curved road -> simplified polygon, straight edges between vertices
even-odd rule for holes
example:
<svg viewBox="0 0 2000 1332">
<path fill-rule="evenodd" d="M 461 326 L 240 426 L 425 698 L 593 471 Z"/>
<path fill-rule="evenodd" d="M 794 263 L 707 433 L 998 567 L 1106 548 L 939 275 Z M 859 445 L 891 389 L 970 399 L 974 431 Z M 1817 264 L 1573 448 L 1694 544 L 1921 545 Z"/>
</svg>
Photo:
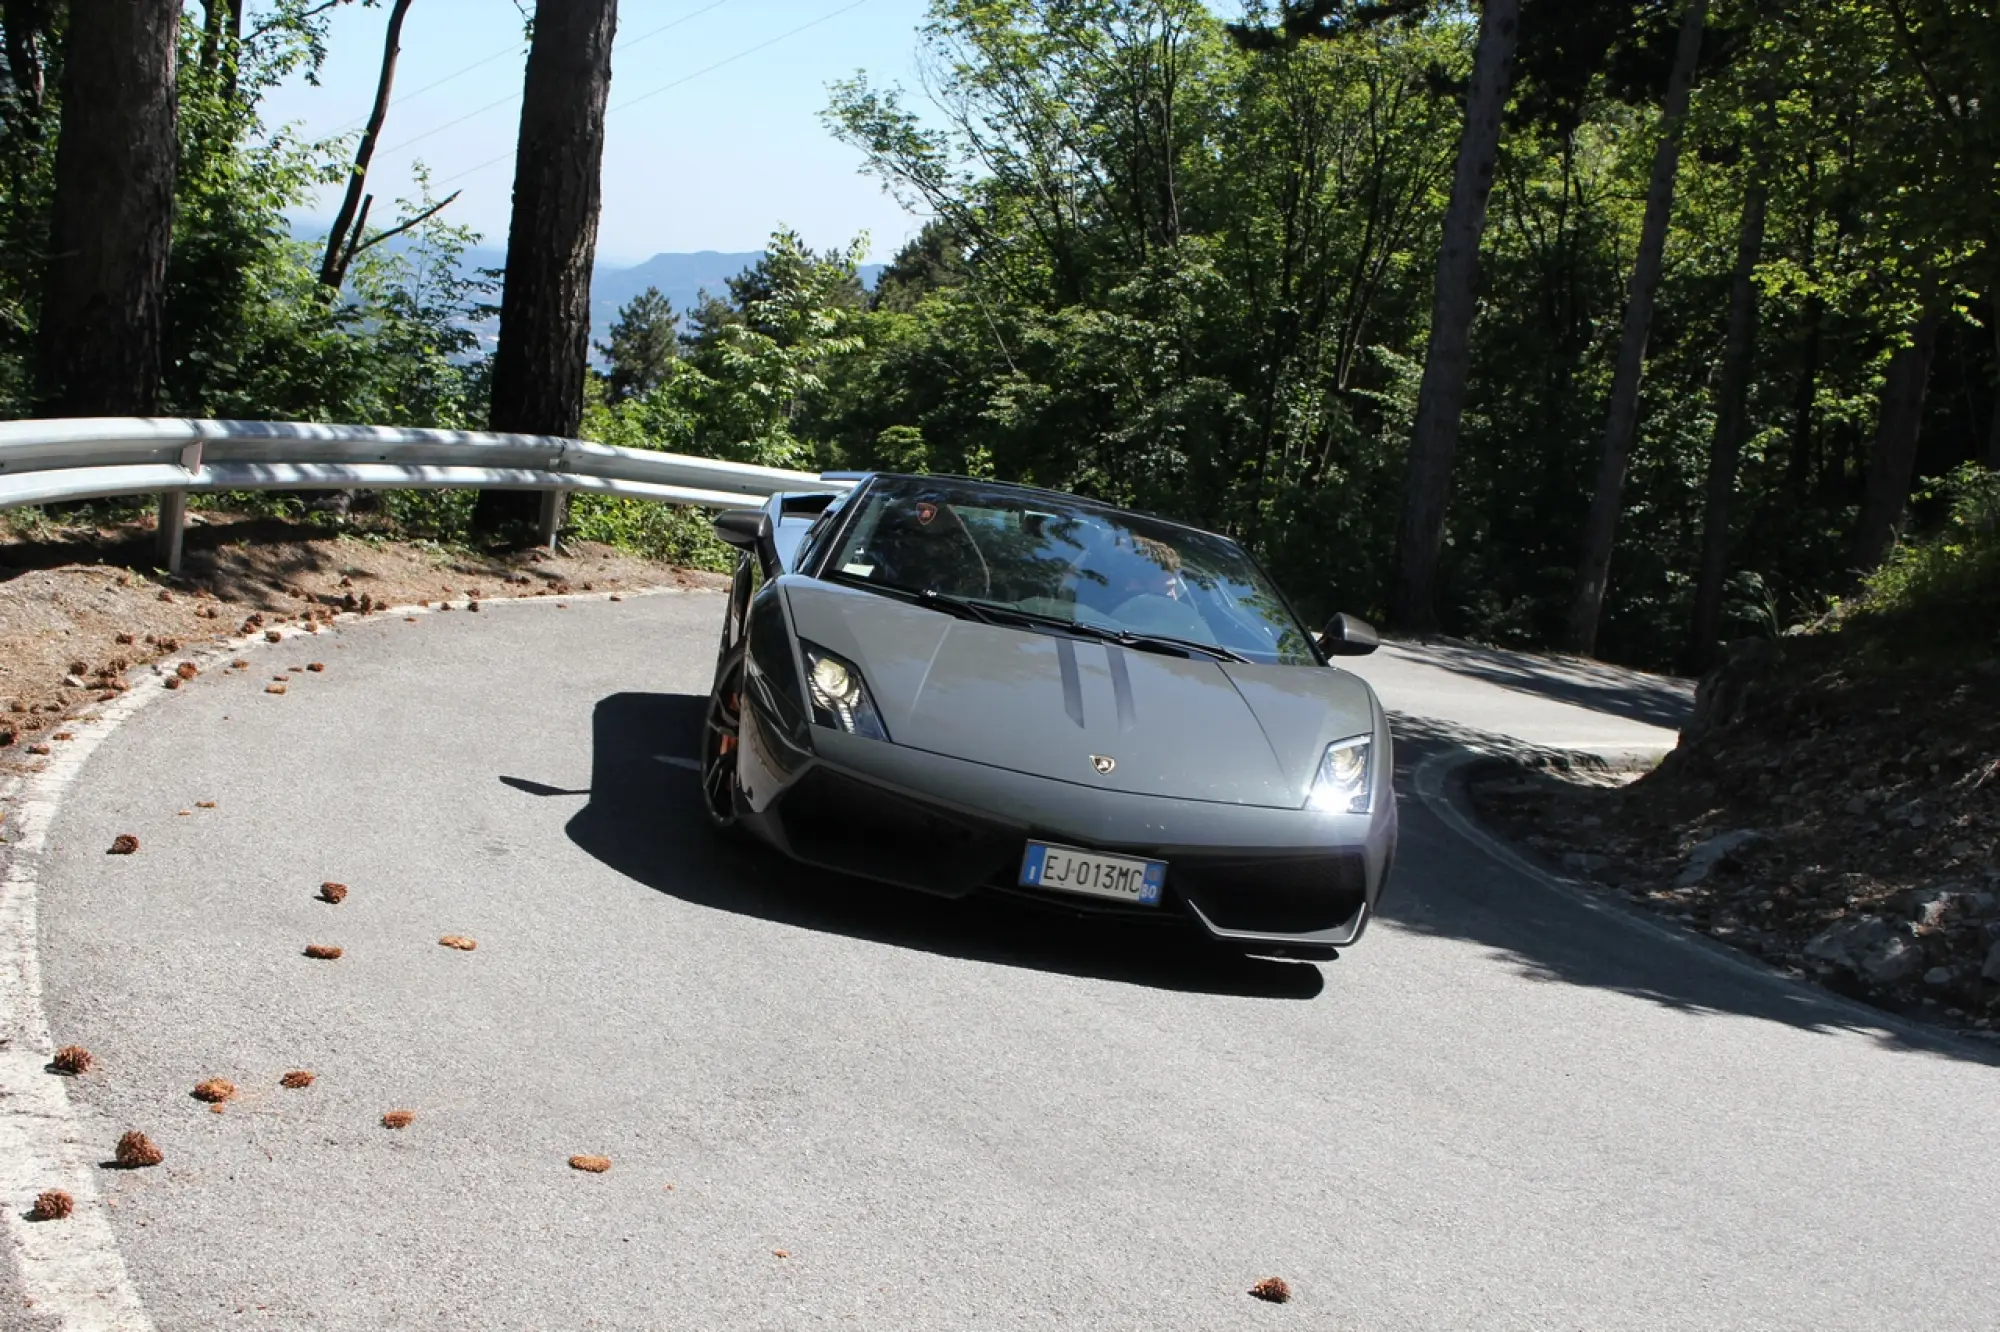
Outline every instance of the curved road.
<svg viewBox="0 0 2000 1332">
<path fill-rule="evenodd" d="M 721 603 L 705 592 L 383 619 L 248 651 L 250 672 L 207 674 L 111 733 L 64 798 L 41 871 L 40 962 L 53 1038 L 92 1049 L 100 1068 L 67 1084 L 81 1142 L 102 1156 L 125 1128 L 145 1129 L 167 1153 L 158 1169 L 93 1175 L 132 1284 L 158 1329 L 985 1328 L 1228 1329 L 1990 1329 L 2000 1325 L 2000 1070 L 1978 1051 L 1883 1029 L 1849 1006 L 1586 906 L 1490 858 L 1404 789 L 1404 848 L 1386 914 L 1358 947 L 1327 965 L 1225 962 L 1167 931 L 1078 925 L 1003 905 L 941 903 L 837 880 L 713 842 L 699 824 L 690 755 Z M 211 1075 L 244 1089 L 219 1116 L 187 1094 Z M 1296 1292 L 1282 1308 L 1247 1297 L 1251 1283 L 1276 1273 Z M 265 681 L 315 657 L 328 667 L 270 696 Z M 609 1155 L 608 1174 L 571 1171 L 572 1152 Z M 351 886 L 341 906 L 314 900 L 322 879 Z M 303 1092 L 276 1086 L 292 1067 L 319 1075 Z M 301 956 L 312 941 L 346 949 L 333 963 Z M 142 839 L 137 856 L 104 854 L 127 831 Z M 416 1111 L 405 1130 L 378 1126 L 391 1107 Z M 437 946 L 444 933 L 476 938 L 472 953 Z"/>
</svg>

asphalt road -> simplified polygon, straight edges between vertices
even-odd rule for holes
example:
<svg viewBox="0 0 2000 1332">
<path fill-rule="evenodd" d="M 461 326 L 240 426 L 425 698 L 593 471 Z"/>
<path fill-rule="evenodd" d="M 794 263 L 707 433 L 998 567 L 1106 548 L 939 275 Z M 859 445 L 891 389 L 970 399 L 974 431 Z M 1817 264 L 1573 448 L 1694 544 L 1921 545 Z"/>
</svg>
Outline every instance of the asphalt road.
<svg viewBox="0 0 2000 1332">
<path fill-rule="evenodd" d="M 1498 865 L 1405 792 L 1403 850 L 1386 915 L 1358 946 L 1328 965 L 1227 962 L 1169 931 L 1080 925 L 1007 906 L 946 904 L 840 881 L 712 842 L 698 821 L 691 749 L 721 606 L 711 593 L 381 620 L 250 652 L 251 672 L 204 676 L 111 734 L 64 800 L 40 887 L 41 965 L 54 1040 L 95 1051 L 100 1068 L 69 1087 L 86 1143 L 143 1128 L 167 1154 L 155 1170 L 97 1172 L 125 1265 L 157 1328 L 476 1329 L 676 1328 L 1537 1329 L 1990 1329 L 2000 1326 L 2000 1069 L 1971 1051 L 1873 1029 L 1845 1005 L 1657 937 Z M 188 1095 L 215 1075 L 244 1089 L 220 1116 Z M 1267 1274 L 1293 1284 L 1284 1307 L 1245 1294 Z M 328 666 L 268 696 L 265 681 L 313 658 Z M 571 1153 L 609 1155 L 608 1174 L 571 1171 Z M 1435 727 L 1402 748 L 1406 767 L 1439 742 Z M 341 906 L 314 900 L 323 879 L 350 885 Z M 303 1092 L 276 1086 L 293 1067 L 319 1075 Z M 337 962 L 303 958 L 308 942 L 344 947 Z M 378 1126 L 389 1108 L 415 1110 L 405 1130 Z M 129 831 L 139 854 L 104 854 Z"/>
</svg>

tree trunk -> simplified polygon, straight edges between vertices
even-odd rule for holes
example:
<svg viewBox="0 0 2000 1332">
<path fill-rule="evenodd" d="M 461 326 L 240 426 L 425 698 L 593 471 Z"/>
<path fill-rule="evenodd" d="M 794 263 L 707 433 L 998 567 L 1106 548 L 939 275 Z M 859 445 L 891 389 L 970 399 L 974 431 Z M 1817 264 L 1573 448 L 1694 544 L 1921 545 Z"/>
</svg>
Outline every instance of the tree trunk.
<svg viewBox="0 0 2000 1332">
<path fill-rule="evenodd" d="M 1453 460 L 1462 413 L 1470 358 L 1470 333 L 1476 310 L 1479 250 L 1494 172 L 1518 29 L 1520 0 L 1488 0 L 1483 7 L 1452 189 L 1444 222 L 1424 371 L 1405 471 L 1403 509 L 1398 532 L 1390 620 L 1395 627 L 1411 634 L 1427 634 L 1436 628 L 1436 586 Z"/>
<path fill-rule="evenodd" d="M 231 16 L 237 7 L 237 0 L 205 0 L 201 47 L 199 53 L 198 66 L 202 74 L 213 76 L 222 53 L 223 37 Z"/>
<path fill-rule="evenodd" d="M 2000 285 L 1996 285 L 1991 297 L 1995 358 L 1993 371 L 1994 385 L 1994 395 L 1987 447 L 1986 466 L 1990 469 L 2000 472 Z"/>
<path fill-rule="evenodd" d="M 1630 284 L 1603 444 L 1603 458 L 1587 522 L 1568 626 L 1567 647 L 1586 656 L 1594 652 L 1621 506 L 1623 482 L 1636 429 L 1643 365 L 1673 202 L 1683 127 L 1702 37 L 1707 0 L 1688 0 L 1663 108 L 1662 136 L 1655 155 L 1641 235 Z"/>
<path fill-rule="evenodd" d="M 1938 300 L 1920 314 L 1910 330 L 1909 341 L 1893 354 L 1886 371 L 1878 411 L 1878 420 L 1860 513 L 1854 530 L 1850 559 L 1851 572 L 1857 579 L 1877 569 L 1892 549 L 1899 533 L 1911 484 L 1933 353 L 1945 306 Z"/>
<path fill-rule="evenodd" d="M 37 397 L 41 414 L 49 416 L 148 415 L 158 410 L 165 277 L 171 241 L 176 167 L 176 49 L 180 0 L 72 0 L 67 34 L 48 255 L 37 343 Z"/>
<path fill-rule="evenodd" d="M 497 431 L 572 436 L 580 429 L 588 354 L 590 293 L 601 189 L 600 170 L 618 0 L 538 0 L 526 73 L 498 342 L 493 371 L 490 427 Z M 480 495 L 474 516 L 475 529 L 490 533 L 517 521 L 533 521 L 541 502 L 533 493 L 489 491 Z"/>
<path fill-rule="evenodd" d="M 1754 357 L 1757 304 L 1753 275 L 1760 260 L 1767 213 L 1769 165 L 1761 150 L 1753 159 L 1740 222 L 1737 256 L 1732 276 L 1730 304 L 1709 469 L 1700 566 L 1687 663 L 1698 674 L 1711 664 L 1720 630 L 1724 587 L 1727 576 L 1735 484 L 1747 422 L 1746 401 Z"/>
<path fill-rule="evenodd" d="M 233 105 L 238 99 L 243 32 L 243 0 L 232 0 L 229 7 L 229 39 L 224 65 L 224 99 Z"/>
<path fill-rule="evenodd" d="M 363 197 L 368 170 L 391 99 L 403 23 L 413 0 L 395 0 L 389 17 L 375 98 L 349 177 L 346 192 L 330 231 L 320 274 L 321 283 L 337 292 L 341 287 L 356 245 L 362 240 L 354 223 Z"/>
<path fill-rule="evenodd" d="M 0 21 L 4 21 L 7 56 L 10 76 L 21 104 L 28 113 L 31 124 L 43 109 L 45 92 L 45 64 L 43 51 L 52 17 L 51 0 L 6 0 L 0 8 Z"/>
</svg>

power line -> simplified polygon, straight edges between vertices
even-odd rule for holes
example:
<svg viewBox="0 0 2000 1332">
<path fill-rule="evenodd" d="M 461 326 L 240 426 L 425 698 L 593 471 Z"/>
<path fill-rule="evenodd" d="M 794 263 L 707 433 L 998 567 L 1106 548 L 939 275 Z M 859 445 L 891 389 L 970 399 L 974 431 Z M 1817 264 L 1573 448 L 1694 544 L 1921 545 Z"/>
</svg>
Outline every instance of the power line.
<svg viewBox="0 0 2000 1332">
<path fill-rule="evenodd" d="M 849 4 L 761 43 L 611 108 L 613 113 L 624 109 L 751 55 L 807 30 L 820 25 L 866 4 L 870 0 L 854 0 Z"/>
<path fill-rule="evenodd" d="M 503 58 L 519 54 L 521 48 L 517 45 L 510 46 L 462 68 L 431 83 L 407 93 L 394 96 L 390 104 L 392 108 L 404 105 L 439 87 Z M 366 123 L 366 116 L 349 122 L 336 132 L 343 133 Z"/>
<path fill-rule="evenodd" d="M 392 154 L 432 136 L 520 99 L 522 93 L 514 92 L 456 118 L 392 145 L 382 150 L 386 154 Z"/>
<path fill-rule="evenodd" d="M 730 0 L 713 0 L 709 4 L 638 36 L 616 43 L 613 52 L 626 50 L 680 25 L 726 4 Z"/>
<path fill-rule="evenodd" d="M 665 84 L 611 107 L 608 114 L 615 114 L 639 103 L 683 85 L 695 79 L 752 55 L 867 4 L 871 0 L 853 0 L 849 4 Z M 516 154 L 511 150 L 437 181 L 439 185 L 448 184 L 513 158 Z"/>
<path fill-rule="evenodd" d="M 432 90 L 503 58 L 520 53 L 519 46 L 511 46 L 481 59 L 433 82 L 392 100 L 391 107 L 402 106 Z M 664 33 L 726 4 L 730 0 L 711 0 L 711 2 L 678 18 L 646 32 L 614 44 L 614 55 Z M 518 100 L 521 94 L 516 92 L 443 124 L 422 132 L 381 151 L 394 152 L 497 108 Z M 365 118 L 350 123 L 337 132 L 344 133 L 365 123 Z"/>
</svg>

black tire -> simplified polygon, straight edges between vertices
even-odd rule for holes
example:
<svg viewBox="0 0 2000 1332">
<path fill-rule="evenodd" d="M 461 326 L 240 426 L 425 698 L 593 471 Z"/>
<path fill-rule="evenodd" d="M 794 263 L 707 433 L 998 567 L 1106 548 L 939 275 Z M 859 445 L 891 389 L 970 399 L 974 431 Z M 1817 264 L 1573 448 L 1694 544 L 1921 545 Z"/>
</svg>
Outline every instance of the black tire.
<svg viewBox="0 0 2000 1332">
<path fill-rule="evenodd" d="M 711 828 L 727 840 L 744 840 L 748 835 L 739 822 L 736 743 L 740 739 L 744 653 L 740 641 L 719 654 L 715 682 L 704 719 L 701 755 L 701 791 L 704 810 Z"/>
<path fill-rule="evenodd" d="M 740 650 L 743 645 L 753 574 L 750 558 L 746 556 L 740 559 L 732 580 L 718 650 L 716 682 L 720 681 L 722 671 L 732 652 Z"/>
</svg>

